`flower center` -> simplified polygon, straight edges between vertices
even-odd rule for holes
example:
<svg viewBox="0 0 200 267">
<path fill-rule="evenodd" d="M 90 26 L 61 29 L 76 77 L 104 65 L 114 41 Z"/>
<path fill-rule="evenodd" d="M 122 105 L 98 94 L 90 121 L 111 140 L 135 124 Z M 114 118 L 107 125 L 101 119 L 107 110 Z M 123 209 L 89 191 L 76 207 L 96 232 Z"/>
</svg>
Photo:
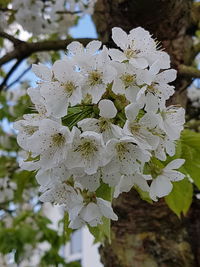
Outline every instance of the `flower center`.
<svg viewBox="0 0 200 267">
<path fill-rule="evenodd" d="M 147 87 L 147 90 L 151 93 L 155 93 L 155 94 L 159 93 L 159 90 L 155 87 L 156 85 L 156 83 L 153 83 Z"/>
<path fill-rule="evenodd" d="M 130 48 L 126 49 L 124 52 L 125 56 L 129 59 L 134 58 L 136 55 L 136 51 Z"/>
<path fill-rule="evenodd" d="M 38 129 L 38 126 L 32 126 L 28 125 L 30 126 L 25 126 L 23 127 L 26 134 L 30 135 L 30 136 L 34 134 Z"/>
<path fill-rule="evenodd" d="M 89 140 L 85 140 L 81 143 L 83 144 L 78 145 L 78 147 L 73 151 L 79 152 L 83 155 L 82 156 L 87 158 L 88 157 L 94 154 L 94 152 L 97 152 L 98 150 L 97 146 L 96 145 L 93 141 Z"/>
<path fill-rule="evenodd" d="M 57 133 L 52 136 L 52 140 L 55 146 L 62 146 L 65 142 L 65 138 L 61 133 Z"/>
<path fill-rule="evenodd" d="M 132 85 L 134 83 L 135 79 L 135 75 L 127 74 L 123 74 L 120 78 L 126 87 L 128 87 Z"/>
<path fill-rule="evenodd" d="M 129 148 L 128 150 L 127 145 L 126 143 L 120 143 L 116 144 L 115 148 L 116 148 L 119 159 L 124 159 L 125 156 L 123 155 L 127 152 L 129 152 Z"/>
<path fill-rule="evenodd" d="M 68 96 L 71 96 L 75 89 L 76 89 L 76 86 L 72 81 L 68 81 L 68 82 L 64 84 L 64 87 L 66 92 Z"/>
<path fill-rule="evenodd" d="M 90 86 L 94 86 L 100 84 L 102 84 L 102 73 L 101 73 L 96 70 L 91 72 L 90 72 L 88 76 L 88 81 Z"/>
<path fill-rule="evenodd" d="M 101 133 L 107 130 L 108 129 L 110 129 L 110 120 L 105 118 L 100 118 L 99 120 L 99 124 L 98 122 L 100 129 L 100 131 Z"/>
<path fill-rule="evenodd" d="M 141 127 L 141 125 L 137 123 L 131 123 L 129 126 L 129 128 L 132 134 L 134 134 L 138 133 Z"/>
</svg>

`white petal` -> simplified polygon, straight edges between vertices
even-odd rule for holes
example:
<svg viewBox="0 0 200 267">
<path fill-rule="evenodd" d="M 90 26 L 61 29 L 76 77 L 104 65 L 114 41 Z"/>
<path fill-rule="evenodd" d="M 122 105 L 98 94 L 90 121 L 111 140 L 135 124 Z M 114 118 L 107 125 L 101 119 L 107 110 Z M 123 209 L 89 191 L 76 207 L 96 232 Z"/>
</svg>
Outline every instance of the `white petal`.
<svg viewBox="0 0 200 267">
<path fill-rule="evenodd" d="M 125 111 L 126 116 L 129 121 L 134 121 L 136 117 L 137 116 L 140 109 L 139 105 L 134 103 L 131 103 L 133 104 L 128 104 L 130 105 L 126 106 Z"/>
<path fill-rule="evenodd" d="M 185 160 L 186 159 L 176 159 L 167 164 L 165 168 L 163 169 L 165 170 L 169 170 L 178 169 L 184 164 Z"/>
<path fill-rule="evenodd" d="M 132 58 L 129 60 L 130 64 L 132 64 L 135 68 L 142 69 L 146 69 L 144 68 L 148 67 L 148 63 L 146 59 L 144 58 Z"/>
<path fill-rule="evenodd" d="M 52 71 L 46 66 L 40 63 L 37 65 L 38 64 L 33 64 L 32 67 L 33 72 L 41 79 L 45 81 L 51 81 L 52 77 Z"/>
<path fill-rule="evenodd" d="M 97 205 L 94 203 L 90 203 L 84 208 L 83 208 L 80 214 L 81 217 L 84 221 L 89 222 L 96 218 L 96 217 L 100 217 L 101 215 Z"/>
<path fill-rule="evenodd" d="M 86 50 L 89 54 L 93 54 L 97 52 L 100 48 L 102 44 L 102 42 L 95 40 L 93 41 L 91 41 L 91 42 L 87 44 L 86 49 Z"/>
<path fill-rule="evenodd" d="M 159 81 L 161 83 L 167 83 L 171 82 L 175 80 L 177 75 L 177 71 L 173 69 L 169 69 L 171 70 L 166 70 L 158 74 L 156 78 L 156 81 Z"/>
<path fill-rule="evenodd" d="M 164 175 L 170 179 L 170 180 L 176 182 L 174 181 L 179 181 L 183 179 L 184 179 L 185 175 L 185 174 L 182 173 L 174 170 L 170 170 L 168 171 L 164 171 L 163 174 Z"/>
<path fill-rule="evenodd" d="M 75 41 L 71 43 L 67 46 L 67 48 L 68 50 L 75 55 L 81 54 L 84 50 L 84 48 L 82 44 L 76 41 Z"/>
<path fill-rule="evenodd" d="M 117 49 L 109 49 L 109 55 L 111 56 L 112 60 L 120 62 L 122 62 L 127 59 L 123 52 Z"/>
<path fill-rule="evenodd" d="M 150 196 L 153 200 L 157 195 L 160 198 L 169 194 L 171 191 L 173 187 L 172 184 L 169 179 L 163 176 L 158 176 L 157 178 L 152 181 L 150 188 Z"/>
<path fill-rule="evenodd" d="M 107 118 L 114 118 L 116 116 L 117 112 L 117 110 L 114 104 L 111 100 L 105 99 L 99 102 L 98 106 L 100 110 L 100 114 L 98 114 L 102 117 Z"/>
<path fill-rule="evenodd" d="M 119 47 L 123 50 L 125 50 L 127 47 L 127 45 L 129 41 L 128 42 L 128 37 L 127 33 L 120 28 L 116 27 L 115 26 L 112 30 L 112 38 L 113 40 L 117 45 Z"/>
<path fill-rule="evenodd" d="M 118 220 L 118 216 L 114 213 L 110 202 L 102 199 L 103 198 L 97 198 L 97 204 L 100 209 L 100 210 L 104 217 L 114 220 Z"/>
</svg>

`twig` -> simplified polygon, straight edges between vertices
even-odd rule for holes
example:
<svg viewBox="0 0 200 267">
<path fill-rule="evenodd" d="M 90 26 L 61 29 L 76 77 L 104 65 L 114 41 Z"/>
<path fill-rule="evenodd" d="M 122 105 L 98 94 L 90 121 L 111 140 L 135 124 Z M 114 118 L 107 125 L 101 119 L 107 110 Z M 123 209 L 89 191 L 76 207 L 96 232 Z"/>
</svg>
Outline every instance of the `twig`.
<svg viewBox="0 0 200 267">
<path fill-rule="evenodd" d="M 20 44 L 24 42 L 16 38 L 5 32 L 1 31 L 0 32 L 0 37 L 5 38 L 12 42 L 14 45 L 15 46 L 19 45 Z"/>
<path fill-rule="evenodd" d="M 3 90 L 3 89 L 7 82 L 10 77 L 14 71 L 15 71 L 22 61 L 22 59 L 18 60 L 17 61 L 11 68 L 7 74 L 3 81 L 0 85 L 0 91 Z"/>
<path fill-rule="evenodd" d="M 11 87 L 16 83 L 20 81 L 23 76 L 31 69 L 31 66 L 30 66 L 22 72 L 18 77 L 17 79 L 16 79 L 8 85 L 5 89 L 6 90 L 7 90 Z"/>
<path fill-rule="evenodd" d="M 55 13 L 60 14 L 69 14 L 73 15 L 80 14 L 83 12 L 81 11 L 71 11 L 66 10 L 62 11 L 58 11 Z"/>
<path fill-rule="evenodd" d="M 180 65 L 178 69 L 179 69 L 179 74 L 186 77 L 193 78 L 200 78 L 200 70 L 199 70 L 196 68 L 191 66 L 181 65 Z"/>
</svg>

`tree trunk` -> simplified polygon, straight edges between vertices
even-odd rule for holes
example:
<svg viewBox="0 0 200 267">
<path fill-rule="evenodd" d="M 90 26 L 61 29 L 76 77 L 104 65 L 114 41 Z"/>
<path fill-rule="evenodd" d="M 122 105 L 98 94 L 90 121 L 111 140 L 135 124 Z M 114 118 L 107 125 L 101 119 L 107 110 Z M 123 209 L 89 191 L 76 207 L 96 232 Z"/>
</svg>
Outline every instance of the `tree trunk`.
<svg viewBox="0 0 200 267">
<path fill-rule="evenodd" d="M 197 210 L 200 211 L 200 205 L 194 203 L 187 218 L 182 220 L 170 211 L 163 199 L 152 205 L 141 200 L 136 192 L 133 190 L 127 194 L 122 194 L 114 203 L 114 210 L 119 216 L 119 221 L 112 223 L 112 245 L 107 244 L 101 248 L 101 256 L 105 267 L 179 267 L 177 266 L 191 267 L 200 266 L 200 256 L 198 255 L 200 238 L 200 225 Z M 192 36 L 194 32 L 194 26 L 192 26 L 191 12 L 192 0 L 98 0 L 95 7 L 95 11 L 93 16 L 100 39 L 110 47 L 114 45 L 111 38 L 111 29 L 116 26 L 121 28 L 128 32 L 134 27 L 141 26 L 150 31 L 162 44 L 166 51 L 170 54 L 172 62 L 172 67 L 178 70 L 180 64 L 191 65 L 194 59 Z M 176 88 L 176 92 L 172 99 L 169 100 L 169 104 L 180 104 L 185 107 L 187 102 L 186 89 L 191 82 L 191 79 L 183 77 L 178 72 L 178 77 L 175 83 Z"/>
</svg>

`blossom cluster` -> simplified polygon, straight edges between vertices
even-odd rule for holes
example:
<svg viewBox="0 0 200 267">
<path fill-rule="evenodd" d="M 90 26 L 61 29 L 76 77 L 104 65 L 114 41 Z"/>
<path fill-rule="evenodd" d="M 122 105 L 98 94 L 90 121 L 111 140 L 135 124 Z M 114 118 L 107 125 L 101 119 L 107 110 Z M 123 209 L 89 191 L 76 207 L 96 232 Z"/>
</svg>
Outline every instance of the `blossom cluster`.
<svg viewBox="0 0 200 267">
<path fill-rule="evenodd" d="M 68 54 L 64 59 L 56 61 L 51 68 L 41 64 L 33 65 L 33 70 L 40 80 L 36 88 L 29 88 L 28 93 L 38 113 L 25 114 L 23 119 L 16 122 L 14 126 L 18 133 L 17 139 L 19 144 L 27 153 L 27 157 L 21 161 L 21 169 L 37 170 L 36 178 L 42 193 L 40 197 L 41 201 L 62 205 L 69 214 L 70 227 L 78 228 L 85 224 L 96 226 L 102 223 L 102 217 L 117 220 L 117 215 L 113 212 L 110 201 L 104 199 L 97 193 L 102 184 L 106 184 L 113 189 L 113 197 L 117 197 L 123 192 L 128 192 L 133 186 L 147 192 L 152 200 L 168 195 L 173 187 L 171 182 L 178 181 L 184 178 L 184 174 L 176 170 L 184 163 L 184 159 L 175 159 L 167 164 L 157 164 L 157 161 L 166 161 L 168 155 L 172 157 L 175 153 L 175 145 L 183 128 L 184 120 L 184 109 L 177 106 L 166 106 L 166 102 L 174 92 L 174 86 L 169 84 L 176 79 L 176 71 L 170 68 L 170 59 L 167 53 L 157 48 L 157 43 L 147 31 L 140 27 L 131 30 L 129 34 L 125 33 L 122 29 L 115 27 L 112 31 L 112 38 L 119 49 L 108 49 L 99 41 L 91 41 L 85 48 L 78 42 L 73 42 L 67 46 Z"/>
<path fill-rule="evenodd" d="M 20 24 L 25 30 L 34 34 L 34 35 L 43 34 L 49 34 L 53 33 L 62 34 L 66 33 L 70 26 L 72 26 L 75 24 L 76 16 L 81 15 L 87 13 L 93 13 L 94 3 L 95 5 L 96 0 L 78 0 L 80 1 L 72 0 L 61 0 L 57 1 L 51 0 L 46 1 L 38 0 L 13 0 L 11 4 L 14 15 L 16 22 Z M 3 15 L 6 17 L 6 14 Z"/>
</svg>

